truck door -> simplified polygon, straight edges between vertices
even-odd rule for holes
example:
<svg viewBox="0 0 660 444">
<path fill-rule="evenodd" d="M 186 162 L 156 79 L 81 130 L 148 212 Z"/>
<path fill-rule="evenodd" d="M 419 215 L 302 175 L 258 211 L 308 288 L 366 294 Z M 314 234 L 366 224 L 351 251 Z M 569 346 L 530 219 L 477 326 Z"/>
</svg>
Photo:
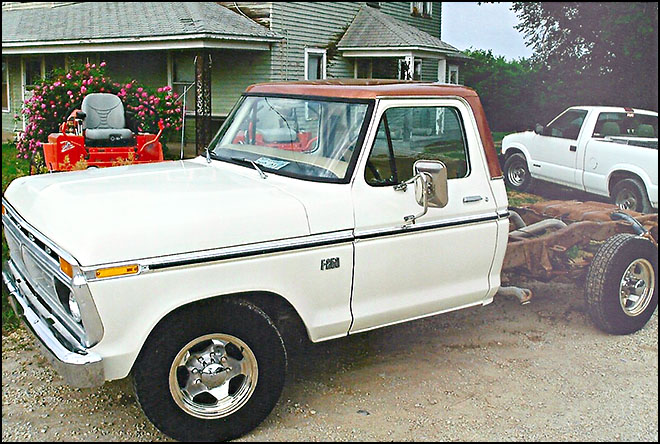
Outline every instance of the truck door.
<svg viewBox="0 0 660 444">
<path fill-rule="evenodd" d="M 531 166 L 530 170 L 533 176 L 573 187 L 577 186 L 582 187 L 581 174 L 578 174 L 578 139 L 588 111 L 577 109 L 569 109 L 560 115 L 544 128 L 543 133 L 535 135 L 533 143 L 534 150 L 532 154 Z"/>
<path fill-rule="evenodd" d="M 495 253 L 497 234 L 497 213 L 483 154 L 471 110 L 466 103 L 457 99 L 413 99 L 407 100 L 381 100 L 375 118 L 379 126 L 372 130 L 361 155 L 352 189 L 355 213 L 355 263 L 352 309 L 354 320 L 350 333 L 449 310 L 483 303 L 489 290 L 489 274 Z M 405 224 L 404 217 L 421 213 L 422 209 L 415 200 L 415 187 L 410 185 L 406 191 L 397 191 L 393 186 L 413 177 L 413 163 L 420 159 L 442 161 L 447 166 L 449 202 L 444 208 L 431 208 L 413 224 Z"/>
</svg>

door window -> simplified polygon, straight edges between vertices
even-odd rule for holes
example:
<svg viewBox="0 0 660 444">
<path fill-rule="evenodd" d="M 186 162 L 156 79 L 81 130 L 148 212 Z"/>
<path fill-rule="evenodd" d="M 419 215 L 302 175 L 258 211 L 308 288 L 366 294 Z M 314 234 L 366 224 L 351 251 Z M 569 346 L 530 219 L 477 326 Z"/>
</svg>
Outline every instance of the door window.
<svg viewBox="0 0 660 444">
<path fill-rule="evenodd" d="M 390 108 L 384 113 L 379 124 L 377 135 L 368 160 L 365 175 L 366 182 L 373 186 L 385 186 L 397 184 L 409 179 L 414 175 L 413 166 L 416 160 L 440 160 L 447 166 L 448 179 L 464 178 L 469 174 L 469 162 L 463 124 L 457 109 L 450 107 L 406 107 L 404 108 Z"/>
<path fill-rule="evenodd" d="M 581 127 L 588 112 L 584 110 L 568 110 L 549 123 L 543 132 L 542 135 L 567 139 L 577 140 Z"/>
</svg>

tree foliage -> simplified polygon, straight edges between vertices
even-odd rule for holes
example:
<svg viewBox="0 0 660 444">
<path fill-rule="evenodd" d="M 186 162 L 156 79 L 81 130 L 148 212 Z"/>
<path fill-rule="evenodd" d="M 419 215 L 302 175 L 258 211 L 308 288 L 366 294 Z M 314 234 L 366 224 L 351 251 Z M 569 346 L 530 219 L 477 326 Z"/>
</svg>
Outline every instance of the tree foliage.
<svg viewBox="0 0 660 444">
<path fill-rule="evenodd" d="M 539 66 L 541 90 L 548 94 L 547 100 L 564 101 L 566 105 L 587 104 L 627 106 L 658 110 L 658 3 L 620 2 L 513 2 L 512 9 L 521 21 L 515 28 L 524 33 L 528 43 L 534 50 L 532 61 Z"/>
<path fill-rule="evenodd" d="M 489 124 L 493 130 L 502 131 L 513 131 L 533 127 L 538 115 L 538 99 L 535 88 L 535 79 L 537 75 L 537 71 L 530 61 L 524 59 L 513 61 L 508 61 L 502 56 L 494 56 L 491 50 L 465 50 L 465 54 L 473 59 L 461 69 L 461 75 L 464 84 L 473 88 L 479 93 Z"/>
</svg>

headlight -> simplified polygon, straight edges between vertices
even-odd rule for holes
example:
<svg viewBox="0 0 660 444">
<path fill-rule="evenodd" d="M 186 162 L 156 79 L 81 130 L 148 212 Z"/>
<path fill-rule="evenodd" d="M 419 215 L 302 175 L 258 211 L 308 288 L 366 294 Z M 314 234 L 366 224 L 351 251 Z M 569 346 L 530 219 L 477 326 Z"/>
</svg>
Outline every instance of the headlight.
<svg viewBox="0 0 660 444">
<path fill-rule="evenodd" d="M 74 321 L 79 323 L 83 320 L 82 319 L 79 306 L 77 302 L 73 293 L 74 292 L 69 292 L 68 303 L 69 311 Z"/>
</svg>

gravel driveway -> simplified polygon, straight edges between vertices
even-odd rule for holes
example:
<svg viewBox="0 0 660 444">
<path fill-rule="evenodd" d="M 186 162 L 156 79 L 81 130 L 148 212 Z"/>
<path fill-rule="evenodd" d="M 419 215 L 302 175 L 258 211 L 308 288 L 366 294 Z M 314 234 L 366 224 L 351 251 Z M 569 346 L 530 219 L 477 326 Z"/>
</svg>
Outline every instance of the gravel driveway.
<svg viewBox="0 0 660 444">
<path fill-rule="evenodd" d="M 587 316 L 581 288 L 572 284 L 527 282 L 536 295 L 530 306 L 520 306 L 516 300 L 498 296 L 493 304 L 381 329 L 352 337 L 303 347 L 290 358 L 290 376 L 278 405 L 266 421 L 240 441 L 329 441 L 369 440 L 386 441 L 504 440 L 609 441 L 658 441 L 658 311 L 643 330 L 630 336 L 611 336 L 594 329 Z M 2 441 L 154 441 L 169 440 L 152 426 L 139 409 L 128 381 L 115 381 L 96 389 L 69 389 L 34 350 L 32 341 L 22 329 L 2 339 Z"/>
</svg>

